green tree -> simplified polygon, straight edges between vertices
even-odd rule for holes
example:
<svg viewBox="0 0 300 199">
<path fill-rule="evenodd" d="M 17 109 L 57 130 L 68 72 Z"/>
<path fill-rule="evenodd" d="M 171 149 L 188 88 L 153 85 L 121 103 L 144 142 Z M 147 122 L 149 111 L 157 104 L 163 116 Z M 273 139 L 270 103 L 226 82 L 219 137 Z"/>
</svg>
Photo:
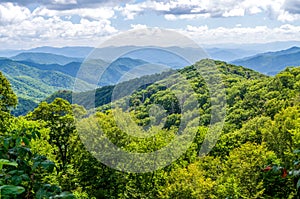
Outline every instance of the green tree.
<svg viewBox="0 0 300 199">
<path fill-rule="evenodd" d="M 159 198 L 181 199 L 184 198 L 196 199 L 209 198 L 217 198 L 213 193 L 213 189 L 216 183 L 215 181 L 208 177 L 205 177 L 205 172 L 199 168 L 197 164 L 191 164 L 185 168 L 179 169 L 174 171 L 170 173 L 165 186 L 160 192 Z"/>
<path fill-rule="evenodd" d="M 30 113 L 27 117 L 32 120 L 45 122 L 45 127 L 50 129 L 48 142 L 52 145 L 56 147 L 58 151 L 54 151 L 57 155 L 57 159 L 59 163 L 60 171 L 64 170 L 70 161 L 72 155 L 70 152 L 72 145 L 72 138 L 76 133 L 75 121 L 72 110 L 72 107 L 70 103 L 60 98 L 56 98 L 53 102 L 49 104 L 43 101 L 34 111 Z"/>
<path fill-rule="evenodd" d="M 11 87 L 10 83 L 2 73 L 0 71 L 0 132 L 3 132 L 7 124 L 7 118 L 10 117 L 10 110 L 15 107 L 16 107 L 17 103 L 17 97 L 14 93 Z"/>
<path fill-rule="evenodd" d="M 31 141 L 39 139 L 42 130 L 42 126 L 38 122 L 28 121 L 23 118 L 15 118 L 10 115 L 10 109 L 17 105 L 17 97 L 13 92 L 8 81 L 0 71 L 0 123 L 1 127 L 0 132 L 0 197 L 3 198 L 27 198 L 25 199 L 34 198 L 47 198 L 51 197 L 62 198 L 73 198 L 72 194 L 61 191 L 60 187 L 49 183 L 48 178 L 53 173 L 55 166 L 53 162 L 49 161 L 46 157 L 33 152 L 31 149 Z"/>
<path fill-rule="evenodd" d="M 300 138 L 299 132 L 300 124 L 300 117 L 300 106 L 295 106 L 293 107 L 289 107 L 276 114 L 274 119 L 273 124 L 264 134 L 265 139 L 267 143 L 268 148 L 276 153 L 279 158 L 281 158 L 284 164 L 284 167 L 288 168 L 292 166 L 293 163 L 292 160 L 295 159 L 295 154 L 292 152 L 300 147 L 299 137 Z"/>
<path fill-rule="evenodd" d="M 253 144 L 248 142 L 230 152 L 226 162 L 224 162 L 223 169 L 223 173 L 221 177 L 217 179 L 218 186 L 217 190 L 218 198 L 231 198 L 235 199 L 242 198 L 262 198 L 264 194 L 263 179 L 261 179 L 261 170 L 264 166 L 274 161 L 276 158 L 275 154 L 267 149 L 264 145 Z"/>
<path fill-rule="evenodd" d="M 73 198 L 72 194 L 67 193 L 62 191 L 60 187 L 51 183 L 51 175 L 54 175 L 55 164 L 44 156 L 33 152 L 31 149 L 31 141 L 39 139 L 42 130 L 38 122 L 31 121 L 27 121 L 23 118 L 11 118 L 9 122 L 10 126 L 6 130 L 4 135 L 0 137 L 0 187 L 3 198 L 10 198 L 16 195 L 22 198 L 47 198 L 52 197 L 69 198 Z"/>
<path fill-rule="evenodd" d="M 15 107 L 17 104 L 17 97 L 14 93 L 9 82 L 4 75 L 0 72 L 0 107 L 2 112 L 9 112 L 11 108 Z"/>
</svg>

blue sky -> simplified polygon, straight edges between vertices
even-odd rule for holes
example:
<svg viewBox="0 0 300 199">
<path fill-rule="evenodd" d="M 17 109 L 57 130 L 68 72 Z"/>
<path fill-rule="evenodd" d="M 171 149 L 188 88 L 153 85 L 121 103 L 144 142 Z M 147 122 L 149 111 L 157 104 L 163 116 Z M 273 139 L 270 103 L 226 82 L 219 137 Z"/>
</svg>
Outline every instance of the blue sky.
<svg viewBox="0 0 300 199">
<path fill-rule="evenodd" d="M 201 45 L 216 45 L 226 43 L 264 43 L 278 41 L 287 41 L 300 40 L 300 4 L 298 0 L 175 0 L 115 0 L 111 1 L 95 0 L 41 0 L 37 1 L 25 0 L 2 0 L 0 4 L 0 35 L 1 49 L 11 49 L 30 48 L 40 46 L 96 46 L 111 36 L 127 30 L 148 27 L 158 27 L 177 31 L 191 38 Z"/>
</svg>

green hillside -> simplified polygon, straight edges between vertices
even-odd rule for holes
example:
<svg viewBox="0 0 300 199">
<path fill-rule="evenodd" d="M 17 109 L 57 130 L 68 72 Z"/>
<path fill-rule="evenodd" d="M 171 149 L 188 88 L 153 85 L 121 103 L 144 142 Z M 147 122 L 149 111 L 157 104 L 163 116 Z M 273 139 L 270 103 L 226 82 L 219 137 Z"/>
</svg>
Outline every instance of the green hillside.
<svg viewBox="0 0 300 199">
<path fill-rule="evenodd" d="M 36 68 L 40 70 L 53 71 L 60 72 L 73 77 L 76 77 L 77 73 L 80 68 L 82 64 L 82 62 L 71 62 L 65 65 L 53 64 L 41 64 L 29 61 L 18 61 L 18 63 L 24 64 L 29 66 L 32 67 Z M 85 64 L 90 64 L 90 67 L 95 68 L 100 68 L 106 64 L 108 64 L 107 63 L 99 59 L 98 60 L 94 60 Z M 91 77 L 87 76 L 84 80 L 87 82 L 89 82 Z"/>
<path fill-rule="evenodd" d="M 26 61 L 15 61 L 5 58 L 0 58 L 0 69 L 7 77 L 12 84 L 12 88 L 16 92 L 17 96 L 30 101 L 33 103 L 38 103 L 58 90 L 73 90 L 75 80 L 77 73 L 81 66 L 82 62 L 72 62 L 65 65 L 53 64 L 44 64 L 32 62 L 33 60 L 23 59 Z M 136 67 L 148 63 L 141 60 L 126 58 L 119 58 L 108 66 L 98 84 L 103 86 L 116 84 L 124 74 Z M 90 83 L 95 83 L 94 79 L 96 74 L 103 70 L 103 66 L 108 64 L 101 60 L 89 60 L 84 63 L 85 68 L 87 71 L 82 79 L 84 80 L 77 79 L 76 90 L 81 91 L 94 89 L 96 86 L 91 85 Z M 62 58 L 53 54 L 42 57 L 43 54 L 35 53 L 30 53 L 31 56 L 36 58 L 39 57 L 47 63 L 56 58 Z M 123 81 L 149 74 L 154 74 L 157 70 L 154 67 L 153 71 L 140 71 L 133 76 L 129 76 Z M 20 113 L 23 111 L 28 112 L 32 106 L 23 106 L 21 102 L 14 113 Z M 99 99 L 96 103 L 98 107 L 104 103 L 97 103 L 103 99 Z M 63 57 L 66 60 L 71 61 L 73 58 Z M 109 97 L 101 97 L 106 98 L 105 103 L 109 102 Z M 113 90 L 105 88 L 109 94 Z M 26 55 L 24 54 L 19 56 L 20 59 Z M 97 98 L 99 95 L 97 91 Z M 49 61 L 45 61 L 48 59 L 49 57 Z"/>
<path fill-rule="evenodd" d="M 95 106 L 98 107 L 111 102 L 111 96 L 115 87 L 114 84 L 110 86 L 104 86 L 100 88 L 96 89 L 96 91 L 92 91 L 74 94 L 74 97 L 76 97 L 80 105 L 84 106 L 84 107 L 88 109 L 92 106 L 90 104 L 86 104 L 86 102 L 90 103 L 89 97 L 95 96 Z M 119 95 L 124 97 L 129 89 L 130 91 L 134 86 L 142 83 L 144 86 L 141 88 L 145 88 L 153 84 L 152 83 L 148 84 L 145 82 L 155 82 L 166 78 L 175 73 L 191 70 L 192 67 L 186 67 L 185 69 L 179 70 L 172 70 L 164 72 L 158 74 L 148 75 L 137 78 L 117 84 L 118 86 L 118 91 L 124 91 L 125 94 L 119 93 Z M 246 69 L 240 66 L 236 66 L 228 64 L 224 62 L 216 61 L 216 64 L 220 71 L 225 75 L 230 75 L 241 78 L 260 78 L 267 77 L 250 69 Z M 54 93 L 45 100 L 50 103 L 56 98 L 62 98 L 72 103 L 72 91 L 61 90 L 63 91 L 58 91 Z"/>
<path fill-rule="evenodd" d="M 103 173 L 101 163 L 96 166 L 94 162 L 84 167 L 81 171 L 85 177 L 92 170 L 102 176 L 115 174 L 114 179 L 106 178 L 105 182 L 89 180 L 84 183 L 92 186 L 87 192 L 95 197 L 100 192 L 94 191 L 101 189 L 101 193 L 106 197 L 111 198 L 119 196 L 126 198 L 222 198 L 230 197 L 235 198 L 286 198 L 296 196 L 296 186 L 292 183 L 300 177 L 287 176 L 286 172 L 294 169 L 293 160 L 297 160 L 297 155 L 292 152 L 300 147 L 294 133 L 299 134 L 299 103 L 299 68 L 290 68 L 271 78 L 251 70 L 217 61 L 203 60 L 194 65 L 180 70 L 180 74 L 188 79 L 196 93 L 199 107 L 195 106 L 185 116 L 181 111 L 178 99 L 174 94 L 180 93 L 184 94 L 188 87 L 179 78 L 178 73 L 168 77 L 134 93 L 129 97 L 117 101 L 113 104 L 123 104 L 129 99 L 129 107 L 121 112 L 117 109 L 110 109 L 106 106 L 99 108 L 99 112 L 94 115 L 82 120 L 79 125 L 82 140 L 89 143 L 86 147 L 96 153 L 97 151 L 102 154 L 106 150 L 105 146 L 98 146 L 102 138 L 97 138 L 96 133 L 101 129 L 114 145 L 130 152 L 150 153 L 167 146 L 170 141 L 176 136 L 184 140 L 188 139 L 187 135 L 180 135 L 177 131 L 185 118 L 192 118 L 195 113 L 200 112 L 200 117 L 197 125 L 195 138 L 193 143 L 184 154 L 170 165 L 157 171 L 143 174 L 120 173 L 110 169 Z M 204 141 L 209 126 L 213 101 L 219 101 L 215 97 L 210 98 L 205 82 L 195 67 L 206 67 L 215 64 L 221 72 L 220 76 L 223 80 L 226 89 L 226 114 L 224 127 L 217 143 L 207 157 L 201 158 L 197 157 Z M 157 121 L 153 118 L 154 104 L 160 105 L 161 110 L 155 109 L 157 114 L 164 109 L 165 119 Z M 143 139 L 127 134 L 134 131 L 137 135 L 143 129 L 152 136 Z M 132 118 L 133 122 L 127 121 L 125 112 Z M 173 82 L 172 87 L 167 87 L 168 82 Z M 145 164 L 151 160 L 140 159 Z M 158 157 L 158 162 L 167 160 Z M 110 187 L 121 187 L 113 191 Z M 192 123 L 197 121 L 193 120 L 186 120 Z M 191 127 L 186 131 L 193 131 Z M 124 177 L 127 183 L 123 184 Z M 163 121 L 163 126 L 158 122 Z M 221 85 L 216 84 L 214 88 Z"/>
<path fill-rule="evenodd" d="M 56 88 L 60 88 L 69 89 L 73 87 L 74 81 L 75 79 L 72 77 L 57 71 L 45 71 L 34 68 L 27 65 L 18 63 L 8 59 L 1 59 L 0 62 L 0 70 L 4 73 L 9 75 L 15 78 L 16 77 L 20 77 L 19 79 L 23 79 L 21 77 L 29 77 L 37 81 L 35 85 L 39 87 L 39 82 L 41 82 L 49 86 Z M 85 81 L 80 81 L 83 90 L 89 88 L 93 88 L 90 84 L 83 82 Z"/>
<path fill-rule="evenodd" d="M 56 98 L 61 98 L 66 100 L 71 103 L 72 103 L 72 97 L 76 98 L 77 104 L 81 105 L 88 109 L 95 107 L 99 107 L 106 104 L 110 103 L 112 100 L 112 96 L 114 89 L 116 85 L 110 85 L 108 86 L 104 86 L 92 91 L 85 92 L 73 93 L 72 91 L 62 90 L 56 92 L 51 95 L 44 100 L 48 102 L 49 103 L 53 102 Z M 122 88 L 118 90 L 123 90 L 124 93 L 117 93 L 122 96 L 126 96 L 128 90 L 130 90 L 132 86 L 136 85 L 142 82 L 155 82 L 166 78 L 172 74 L 176 72 L 177 71 L 171 70 L 169 71 L 163 72 L 158 74 L 148 75 L 138 78 L 133 79 L 117 84 L 117 87 Z M 146 88 L 146 87 L 151 85 L 153 83 L 146 83 L 140 88 Z M 91 101 L 91 99 L 95 99 L 95 101 Z"/>
<path fill-rule="evenodd" d="M 97 164 L 86 162 L 84 167 L 81 171 L 84 177 L 89 176 L 89 171 L 98 172 L 99 176 L 116 175 L 103 181 L 85 180 L 84 186 L 88 184 L 92 187 L 86 191 L 91 195 L 97 196 L 99 188 L 106 198 L 112 198 L 121 196 L 125 198 L 289 198 L 297 196 L 297 186 L 293 183 L 299 181 L 299 176 L 289 172 L 298 171 L 299 162 L 293 163 L 299 159 L 298 152 L 299 146 L 300 109 L 299 82 L 300 68 L 289 68 L 274 77 L 269 77 L 251 70 L 217 61 L 203 60 L 194 65 L 180 70 L 180 74 L 188 79 L 196 93 L 198 105 L 183 114 L 177 96 L 183 95 L 188 88 L 179 78 L 178 73 L 134 93 L 130 97 L 126 97 L 114 103 L 124 105 L 129 99 L 129 107 L 122 111 L 104 106 L 100 108 L 98 113 L 80 121 L 78 125 L 80 136 L 86 147 L 99 157 L 110 157 L 111 164 L 115 166 L 114 161 L 120 161 L 119 168 L 128 169 L 143 169 L 150 159 L 140 158 L 141 164 L 135 164 L 135 160 L 126 167 L 125 160 L 116 158 L 111 150 L 106 155 L 101 156 L 107 150 L 105 145 L 98 145 L 103 141 L 101 137 L 97 138 L 97 132 L 103 132 L 115 146 L 132 153 L 150 153 L 166 147 L 175 137 L 182 141 L 177 146 L 183 146 L 189 138 L 184 132 L 178 132 L 183 121 L 191 125 L 198 124 L 195 128 L 187 128 L 186 132 L 195 131 L 196 135 L 187 151 L 168 166 L 157 171 L 142 174 L 122 173 L 109 169 L 103 172 L 103 167 L 101 163 Z M 194 67 L 207 67 L 211 65 L 217 65 L 221 72 L 220 76 L 223 80 L 226 92 L 226 115 L 223 130 L 215 146 L 205 158 L 198 157 L 203 144 L 210 144 L 204 139 L 208 132 L 212 109 L 218 99 L 218 95 L 210 97 L 205 81 Z M 167 156 L 157 157 L 158 165 L 173 155 L 171 150 Z M 148 133 L 149 137 L 142 138 L 137 136 L 144 133 Z M 152 116 L 156 114 L 165 118 L 157 120 Z M 192 118 L 198 111 L 200 118 Z M 167 87 L 166 84 L 173 82 L 172 87 Z M 155 108 L 155 104 L 159 105 L 160 109 Z M 215 84 L 213 89 L 221 85 Z M 133 121 L 126 120 L 129 116 Z M 115 190 L 111 187 L 120 187 Z"/>
<path fill-rule="evenodd" d="M 15 109 L 12 110 L 12 114 L 15 116 L 18 116 L 25 115 L 29 112 L 35 109 L 38 105 L 38 103 L 32 100 L 26 98 L 18 97 L 18 104 Z"/>
<path fill-rule="evenodd" d="M 145 198 L 159 198 L 163 199 L 184 198 L 298 198 L 300 194 L 300 119 L 300 67 L 290 67 L 273 77 L 263 75 L 252 70 L 218 61 L 206 59 L 177 71 L 135 79 L 113 86 L 103 87 L 97 90 L 99 103 L 96 112 L 90 111 L 81 106 L 56 97 L 63 97 L 69 100 L 72 93 L 67 91 L 57 92 L 24 117 L 14 117 L 9 113 L 18 101 L 5 77 L 0 72 L 0 91 L 2 95 L 0 102 L 1 158 L 0 162 L 3 166 L 2 188 L 6 196 L 25 198 L 27 193 L 31 193 L 33 198 L 37 196 L 59 198 L 122 198 L 126 199 Z M 92 109 L 90 102 L 93 92 L 73 94 L 82 105 Z M 114 91 L 116 99 L 110 105 L 106 104 Z M 19 99 L 19 101 L 34 107 L 30 102 Z M 147 81 L 156 79 L 154 84 Z"/>
<path fill-rule="evenodd" d="M 0 59 L 0 69 L 7 77 L 12 84 L 12 88 L 18 97 L 31 101 L 34 103 L 38 103 L 56 91 L 66 89 L 73 89 L 75 78 L 71 76 L 55 71 L 40 70 L 36 68 L 7 59 Z M 78 79 L 79 83 L 79 89 L 81 88 L 84 90 L 95 88 L 92 85 Z M 30 106 L 26 106 L 25 103 L 23 108 L 21 102 L 18 107 L 23 110 L 30 110 Z M 20 111 L 17 110 L 15 113 Z"/>
</svg>

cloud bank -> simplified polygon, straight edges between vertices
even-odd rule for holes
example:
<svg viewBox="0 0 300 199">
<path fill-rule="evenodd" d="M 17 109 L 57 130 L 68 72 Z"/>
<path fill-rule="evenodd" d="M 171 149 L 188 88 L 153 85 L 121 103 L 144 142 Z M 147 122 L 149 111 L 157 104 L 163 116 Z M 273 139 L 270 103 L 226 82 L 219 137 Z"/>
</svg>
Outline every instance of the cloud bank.
<svg viewBox="0 0 300 199">
<path fill-rule="evenodd" d="M 108 1 L 100 0 L 40 0 L 36 1 L 22 0 L 2 0 L 0 4 L 0 36 L 1 48 L 14 48 L 21 47 L 26 48 L 34 46 L 45 45 L 65 46 L 66 45 L 96 45 L 107 37 L 128 29 L 144 28 L 151 22 L 152 26 L 157 22 L 164 21 L 166 26 L 160 28 L 170 28 L 167 23 L 173 23 L 179 20 L 181 25 L 175 28 L 170 27 L 189 36 L 193 39 L 201 43 L 257 42 L 266 42 L 288 40 L 298 40 L 300 37 L 300 31 L 299 24 L 295 23 L 300 19 L 300 2 L 296 0 L 192 0 L 127 0 L 123 1 L 119 0 Z M 249 20 L 253 16 L 261 16 L 277 23 L 276 27 L 271 24 L 259 25 L 255 25 L 256 21 L 254 19 L 252 27 L 243 27 L 240 22 L 247 16 Z M 225 24 L 215 28 L 214 24 L 200 25 L 195 25 L 197 21 L 204 21 L 209 18 L 212 20 L 220 18 L 223 18 L 232 22 L 237 21 L 236 27 L 230 27 Z M 161 18 L 160 21 L 152 21 L 152 17 L 145 18 L 153 14 Z M 121 25 L 128 23 L 129 19 L 129 24 L 126 29 Z M 143 17 L 148 20 L 141 21 L 139 17 Z"/>
</svg>

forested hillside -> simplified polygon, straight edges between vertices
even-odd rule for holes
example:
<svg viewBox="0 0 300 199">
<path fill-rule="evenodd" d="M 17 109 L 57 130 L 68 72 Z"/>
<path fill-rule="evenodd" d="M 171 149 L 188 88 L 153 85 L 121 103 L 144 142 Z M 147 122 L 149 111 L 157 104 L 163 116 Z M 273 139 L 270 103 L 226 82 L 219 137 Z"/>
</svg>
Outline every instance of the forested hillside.
<svg viewBox="0 0 300 199">
<path fill-rule="evenodd" d="M 15 93 L 21 99 L 17 107 L 13 112 L 16 115 L 22 115 L 26 113 L 34 108 L 36 104 L 40 102 L 47 97 L 56 91 L 61 90 L 67 89 L 72 90 L 75 80 L 75 78 L 70 75 L 62 73 L 63 72 L 52 70 L 42 70 L 31 66 L 24 63 L 18 62 L 5 58 L 0 58 L 0 70 L 6 77 L 10 82 Z M 78 80 L 83 88 L 88 88 L 92 89 L 94 86 L 82 80 Z"/>
<path fill-rule="evenodd" d="M 84 66 L 92 68 L 95 72 L 103 70 L 104 67 L 109 67 L 104 72 L 103 77 L 99 83 L 99 85 L 93 85 L 92 77 L 88 76 L 84 79 L 77 78 L 77 73 L 82 65 L 82 62 L 75 62 L 82 60 L 80 59 L 66 57 L 53 54 L 41 53 L 25 53 L 14 57 L 17 61 L 6 58 L 0 58 L 0 69 L 10 81 L 12 88 L 19 98 L 21 99 L 17 107 L 12 113 L 17 116 L 26 114 L 33 109 L 37 103 L 39 103 L 50 95 L 60 90 L 72 90 L 74 85 L 75 79 L 79 84 L 78 91 L 92 90 L 101 86 L 113 85 L 119 82 L 121 77 L 135 67 L 148 63 L 141 60 L 126 58 L 120 58 L 110 64 L 107 63 L 100 59 L 94 60 L 89 60 L 84 62 Z M 132 78 L 139 77 L 148 74 L 141 72 L 134 75 Z"/>
<path fill-rule="evenodd" d="M 12 85 L 18 96 L 27 98 L 28 99 L 32 99 L 36 102 L 46 97 L 50 94 L 57 90 L 64 89 L 72 89 L 74 84 L 75 78 L 69 75 L 62 73 L 58 71 L 45 70 L 41 70 L 34 67 L 10 60 L 11 59 L 1 58 L 0 61 L 0 69 L 7 77 L 11 82 Z M 79 80 L 83 88 L 93 88 L 93 86 L 83 81 Z"/>
<path fill-rule="evenodd" d="M 108 86 L 104 86 L 91 91 L 74 93 L 74 92 L 66 90 L 61 90 L 54 93 L 45 99 L 45 101 L 49 103 L 53 102 L 56 98 L 61 98 L 66 100 L 70 103 L 72 103 L 72 98 L 76 98 L 76 103 L 79 105 L 83 106 L 87 109 L 88 109 L 101 106 L 109 103 L 112 101 L 112 97 L 113 91 L 116 86 L 117 85 L 110 85 Z M 124 98 L 126 95 L 126 90 L 131 89 L 129 88 L 141 82 L 145 83 L 142 87 L 142 88 L 146 88 L 146 87 L 151 85 L 151 83 L 146 83 L 147 82 L 155 82 L 166 78 L 177 71 L 174 70 L 171 70 L 157 74 L 150 75 L 146 75 L 141 77 L 132 79 L 124 82 L 118 83 L 117 86 L 119 88 L 123 88 L 124 94 L 120 93 Z M 94 96 L 95 99 L 94 104 L 89 103 L 91 102 L 89 98 Z"/>
<path fill-rule="evenodd" d="M 9 112 L 17 103 L 17 98 L 5 76 L 0 73 L 1 86 L 0 115 L 1 148 L 0 159 L 1 170 L 0 189 L 4 198 L 102 198 L 196 198 L 295 198 L 299 197 L 300 177 L 300 67 L 288 68 L 273 77 L 266 76 L 252 70 L 218 61 L 206 59 L 155 80 L 156 82 L 141 87 L 128 96 L 122 95 L 110 104 L 102 103 L 97 104 L 97 112 L 92 114 L 82 106 L 70 103 L 63 99 L 54 97 L 63 96 L 70 101 L 70 93 L 62 92 L 52 96 L 48 101 L 40 103 L 37 108 L 23 117 L 13 117 Z M 189 138 L 186 133 L 195 131 L 195 136 L 185 153 L 167 166 L 151 172 L 141 173 L 118 171 L 98 161 L 95 157 L 104 153 L 105 146 L 97 144 L 108 138 L 117 147 L 128 152 L 147 154 L 164 148 L 175 139 L 184 140 Z M 215 146 L 206 156 L 198 156 L 209 129 L 212 114 L 219 118 L 220 114 L 211 113 L 220 100 L 218 95 L 211 96 L 206 81 L 196 68 L 215 65 L 221 73 L 217 76 L 223 80 L 226 94 L 226 113 L 224 126 Z M 109 103 L 111 99 L 102 98 L 107 93 L 107 98 L 115 87 L 103 87 L 101 95 L 95 98 Z M 189 102 L 190 96 L 184 98 L 190 86 L 198 105 Z M 120 168 L 125 165 L 117 165 L 118 159 L 107 157 L 115 166 Z M 147 162 L 132 162 L 137 167 L 143 167 Z M 184 101 L 188 111 L 184 114 L 180 100 Z M 180 131 L 182 122 L 188 127 L 193 126 Z M 213 84 L 216 90 L 222 85 Z M 130 116 L 131 121 L 121 119 Z M 158 157 L 158 161 L 164 161 L 164 157 Z M 123 82 L 127 87 L 133 84 Z"/>
<path fill-rule="evenodd" d="M 186 61 L 162 50 L 150 48 L 130 52 L 110 63 L 101 59 L 96 58 L 84 59 L 80 57 L 70 57 L 52 53 L 26 51 L 10 58 L 0 58 L 0 70 L 4 73 L 11 83 L 14 91 L 21 100 L 16 108 L 12 113 L 17 116 L 25 114 L 50 95 L 61 90 L 72 90 L 76 78 L 80 81 L 82 90 L 90 90 L 101 87 L 112 86 L 122 81 L 126 81 L 134 78 L 152 74 L 156 72 L 161 72 L 169 68 L 174 70 L 189 65 Z M 298 55 L 300 51 L 298 47 L 294 47 L 289 49 L 275 52 L 262 53 L 254 56 L 232 61 L 235 65 L 241 65 L 266 74 L 272 75 L 276 74 L 288 66 L 295 66 L 299 65 Z M 110 53 L 114 54 L 125 49 L 134 49 L 134 45 L 125 47 L 109 47 L 96 50 L 105 56 Z M 218 57 L 215 53 L 220 53 L 220 57 L 227 57 L 228 60 L 231 52 L 237 52 L 238 50 L 225 51 L 223 56 L 223 49 L 211 49 L 213 57 Z M 80 79 L 77 73 L 82 66 L 90 71 L 90 75 L 86 75 Z M 170 47 L 165 50 L 176 51 L 183 51 L 185 48 Z M 95 80 L 92 76 L 104 72 L 99 81 Z M 197 54 L 197 49 L 190 49 L 191 54 Z M 78 48 L 67 48 L 67 50 L 74 50 Z M 242 54 L 248 52 L 238 51 Z M 97 106 L 104 104 L 98 103 Z"/>
</svg>

